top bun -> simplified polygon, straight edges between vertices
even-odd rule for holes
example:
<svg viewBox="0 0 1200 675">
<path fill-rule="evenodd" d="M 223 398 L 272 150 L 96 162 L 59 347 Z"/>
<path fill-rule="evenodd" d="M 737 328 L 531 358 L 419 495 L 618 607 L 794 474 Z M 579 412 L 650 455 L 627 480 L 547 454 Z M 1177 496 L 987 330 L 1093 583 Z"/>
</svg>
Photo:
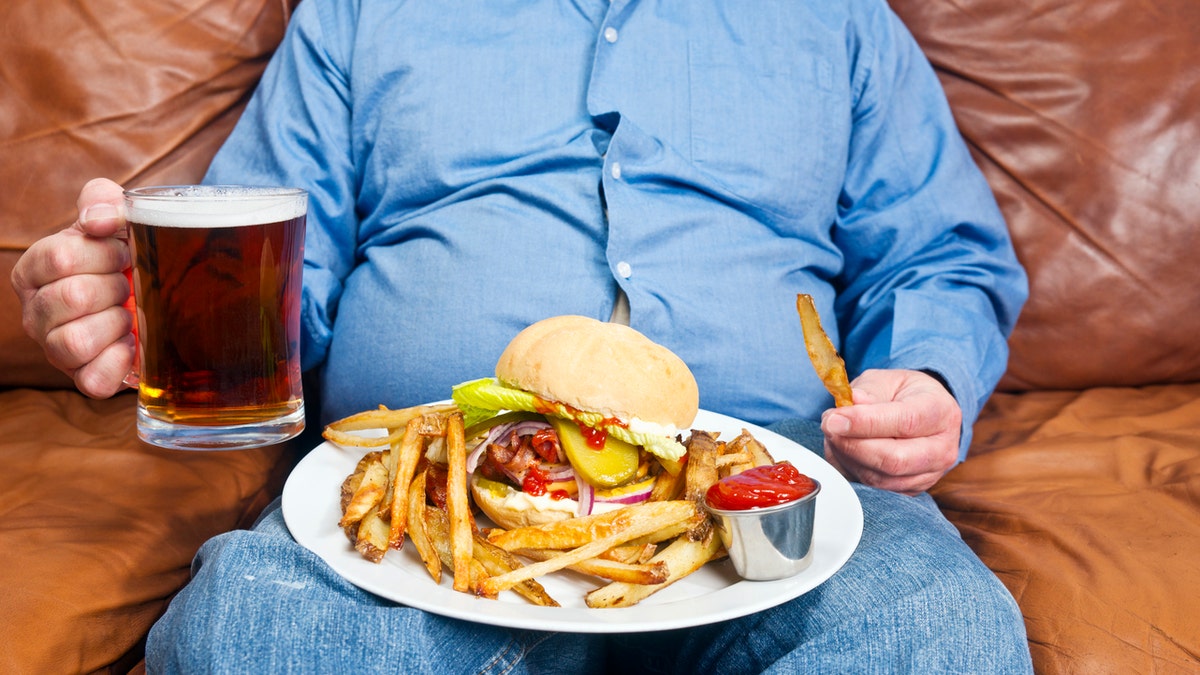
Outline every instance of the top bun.
<svg viewBox="0 0 1200 675">
<path fill-rule="evenodd" d="M 683 429 L 689 428 L 698 412 L 699 398 L 697 383 L 688 366 L 674 353 L 627 326 L 584 317 L 567 315 L 549 318 L 530 325 L 514 338 L 501 355 L 496 367 L 496 377 L 504 384 L 528 391 L 544 399 L 561 402 L 580 410 L 594 412 L 626 422 L 634 418 L 647 422 Z"/>
</svg>

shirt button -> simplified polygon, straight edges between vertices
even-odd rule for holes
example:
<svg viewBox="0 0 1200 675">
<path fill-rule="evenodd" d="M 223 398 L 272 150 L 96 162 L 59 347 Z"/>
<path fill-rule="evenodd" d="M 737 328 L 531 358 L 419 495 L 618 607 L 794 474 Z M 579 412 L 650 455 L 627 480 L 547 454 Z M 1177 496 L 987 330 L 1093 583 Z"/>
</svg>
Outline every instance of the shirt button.
<svg viewBox="0 0 1200 675">
<path fill-rule="evenodd" d="M 619 261 L 616 267 L 616 270 L 619 276 L 624 279 L 629 279 L 632 275 L 632 269 L 630 264 L 625 261 Z"/>
<path fill-rule="evenodd" d="M 620 180 L 622 173 L 621 167 L 619 162 L 613 162 L 611 169 L 611 174 L 614 179 Z"/>
<path fill-rule="evenodd" d="M 603 33 L 605 40 L 609 43 L 615 43 L 618 38 L 618 31 L 614 28 L 610 26 L 605 29 Z"/>
</svg>

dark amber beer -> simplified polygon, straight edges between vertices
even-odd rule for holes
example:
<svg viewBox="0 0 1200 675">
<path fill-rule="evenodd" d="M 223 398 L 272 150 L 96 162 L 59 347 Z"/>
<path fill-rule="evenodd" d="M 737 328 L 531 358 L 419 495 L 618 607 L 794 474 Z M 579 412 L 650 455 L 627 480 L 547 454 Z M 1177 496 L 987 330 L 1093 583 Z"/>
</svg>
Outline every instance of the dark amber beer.
<svg viewBox="0 0 1200 675">
<path fill-rule="evenodd" d="M 246 448 L 280 442 L 298 434 L 305 424 L 300 368 L 300 302 L 307 195 L 303 190 L 225 186 L 182 186 L 133 189 L 126 193 L 126 214 L 134 262 L 132 276 L 135 297 L 138 346 L 138 430 L 142 439 L 160 446 L 188 449 Z"/>
</svg>

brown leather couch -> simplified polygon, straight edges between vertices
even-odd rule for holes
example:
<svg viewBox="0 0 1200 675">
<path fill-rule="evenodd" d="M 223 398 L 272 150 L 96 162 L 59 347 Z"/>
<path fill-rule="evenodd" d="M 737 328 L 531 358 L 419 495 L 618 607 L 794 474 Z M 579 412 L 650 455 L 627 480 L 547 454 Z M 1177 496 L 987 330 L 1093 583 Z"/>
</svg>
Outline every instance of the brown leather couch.
<svg viewBox="0 0 1200 675">
<path fill-rule="evenodd" d="M 938 484 L 934 496 L 971 545 L 1010 588 L 1025 614 L 1034 661 L 1040 673 L 1167 673 L 1200 671 L 1200 265 L 1200 39 L 1200 6 L 1192 0 L 892 0 L 940 73 L 961 128 L 998 196 L 1031 279 L 1032 298 L 1013 335 L 1010 370 L 978 423 L 972 457 Z M 95 402 L 75 392 L 22 333 L 13 294 L 0 291 L 0 672 L 124 672 L 139 668 L 144 634 L 188 575 L 190 557 L 205 538 L 249 523 L 278 490 L 295 454 L 285 447 L 240 453 L 182 453 L 154 449 L 136 442 L 130 394 Z M 128 185 L 195 181 L 236 118 L 286 24 L 292 0 L 10 0 L 0 5 L 0 265 L 5 275 L 27 244 L 70 223 L 77 190 L 86 178 L 105 175 Z"/>
</svg>

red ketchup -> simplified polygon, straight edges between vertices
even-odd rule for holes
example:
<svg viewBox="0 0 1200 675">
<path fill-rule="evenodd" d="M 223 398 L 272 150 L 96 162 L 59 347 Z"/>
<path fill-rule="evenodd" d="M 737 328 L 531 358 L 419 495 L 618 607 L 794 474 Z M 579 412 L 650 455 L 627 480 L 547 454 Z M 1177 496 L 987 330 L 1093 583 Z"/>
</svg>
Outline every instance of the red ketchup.
<svg viewBox="0 0 1200 675">
<path fill-rule="evenodd" d="M 607 431 L 603 428 L 595 428 L 579 423 L 578 427 L 588 446 L 596 450 L 602 450 L 607 440 Z"/>
<path fill-rule="evenodd" d="M 560 500 L 569 498 L 570 496 L 565 490 L 557 489 L 552 491 L 548 489 L 551 481 L 545 471 L 535 465 L 530 467 L 525 477 L 522 482 L 521 490 L 532 496 L 540 496 L 548 494 L 553 500 Z"/>
<path fill-rule="evenodd" d="M 772 506 L 798 500 L 813 492 L 817 486 L 813 480 L 800 472 L 789 462 L 785 461 L 770 465 L 759 466 L 722 479 L 710 487 L 706 494 L 707 504 L 716 509 L 734 511 Z"/>
</svg>

